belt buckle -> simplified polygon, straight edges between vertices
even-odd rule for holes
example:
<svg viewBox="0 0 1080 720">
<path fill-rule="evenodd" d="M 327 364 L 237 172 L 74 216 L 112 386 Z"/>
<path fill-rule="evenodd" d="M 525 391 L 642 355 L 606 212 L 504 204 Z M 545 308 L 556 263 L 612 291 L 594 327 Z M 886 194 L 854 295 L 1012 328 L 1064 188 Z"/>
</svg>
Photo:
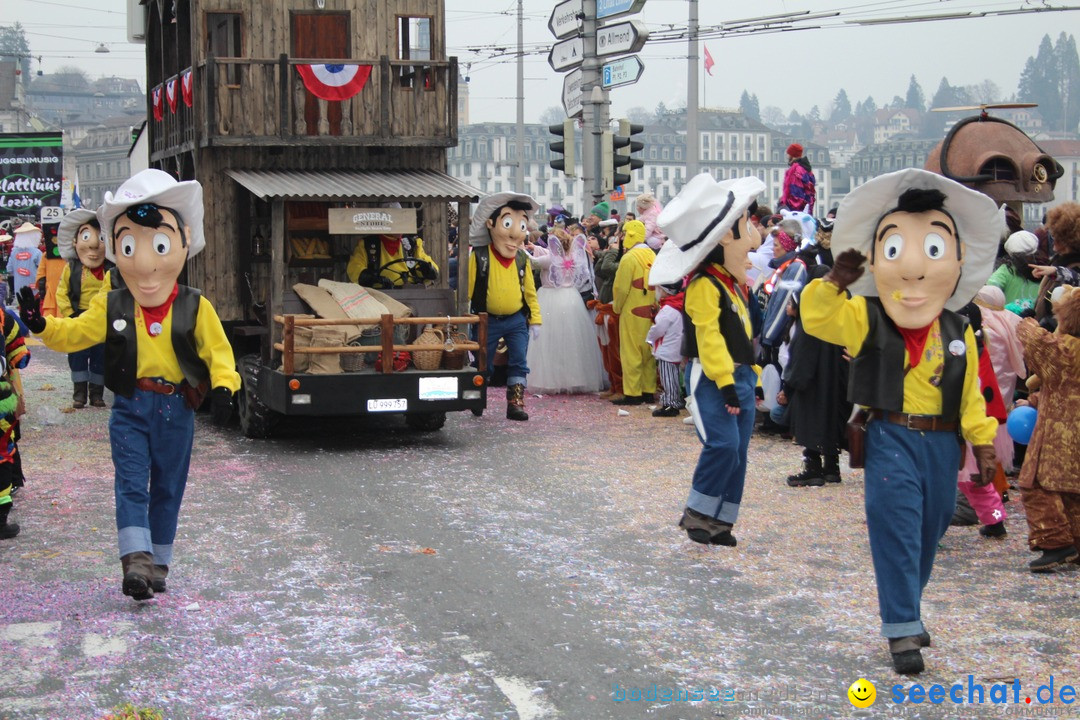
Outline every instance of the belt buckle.
<svg viewBox="0 0 1080 720">
<path fill-rule="evenodd" d="M 163 389 L 168 389 L 164 392 L 162 394 L 169 396 L 175 394 L 176 388 L 174 384 L 168 382 L 162 381 L 160 384 Z"/>
<path fill-rule="evenodd" d="M 912 424 L 913 419 L 918 419 L 920 416 L 913 415 L 909 413 L 906 417 L 906 428 L 910 430 L 919 430 L 922 428 L 914 427 Z"/>
</svg>

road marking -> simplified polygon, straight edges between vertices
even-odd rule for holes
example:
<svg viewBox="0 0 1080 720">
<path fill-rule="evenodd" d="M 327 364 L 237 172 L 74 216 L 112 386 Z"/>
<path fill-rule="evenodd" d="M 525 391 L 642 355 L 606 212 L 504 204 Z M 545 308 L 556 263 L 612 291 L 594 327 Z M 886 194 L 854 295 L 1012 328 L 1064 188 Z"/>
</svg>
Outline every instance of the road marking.
<svg viewBox="0 0 1080 720">
<path fill-rule="evenodd" d="M 93 633 L 88 633 L 83 636 L 81 644 L 81 649 L 85 657 L 92 658 L 113 654 L 121 654 L 127 651 L 127 642 L 124 636 L 132 630 L 134 624 L 125 622 L 115 623 L 113 636 L 109 636 Z"/>
<path fill-rule="evenodd" d="M 492 653 L 480 651 L 461 655 L 462 659 L 477 668 L 491 679 L 513 706 L 520 720 L 540 720 L 557 717 L 559 713 L 554 706 L 543 697 L 543 691 L 527 681 L 517 677 L 499 676 L 489 669 L 483 667 L 484 663 L 492 658 Z"/>
<path fill-rule="evenodd" d="M 11 624 L 0 628 L 0 636 L 7 640 L 20 643 L 28 647 L 52 648 L 56 646 L 58 638 L 49 636 L 58 632 L 61 626 L 61 622 L 28 622 Z"/>
</svg>

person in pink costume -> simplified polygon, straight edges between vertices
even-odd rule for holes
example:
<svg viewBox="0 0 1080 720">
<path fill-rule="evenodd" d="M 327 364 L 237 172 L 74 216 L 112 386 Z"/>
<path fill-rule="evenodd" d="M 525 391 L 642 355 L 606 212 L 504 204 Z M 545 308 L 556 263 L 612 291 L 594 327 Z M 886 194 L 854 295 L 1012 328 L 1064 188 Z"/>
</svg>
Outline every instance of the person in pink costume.
<svg viewBox="0 0 1080 720">
<path fill-rule="evenodd" d="M 635 207 L 637 211 L 637 219 L 643 223 L 646 229 L 645 244 L 657 252 L 668 238 L 660 229 L 657 224 L 657 218 L 664 207 L 652 193 L 644 193 L 635 199 Z"/>
<path fill-rule="evenodd" d="M 1012 410 L 1017 381 L 1027 377 L 1022 345 L 1017 335 L 1017 327 L 1021 320 L 1019 316 L 1005 309 L 1005 296 L 1003 291 L 995 286 L 987 285 L 980 290 L 975 299 L 976 304 L 980 306 L 983 322 L 984 339 L 997 380 L 1006 411 Z M 1006 473 L 1013 473 L 1014 446 L 1005 426 L 1000 425 L 994 444 L 997 457 Z"/>
</svg>

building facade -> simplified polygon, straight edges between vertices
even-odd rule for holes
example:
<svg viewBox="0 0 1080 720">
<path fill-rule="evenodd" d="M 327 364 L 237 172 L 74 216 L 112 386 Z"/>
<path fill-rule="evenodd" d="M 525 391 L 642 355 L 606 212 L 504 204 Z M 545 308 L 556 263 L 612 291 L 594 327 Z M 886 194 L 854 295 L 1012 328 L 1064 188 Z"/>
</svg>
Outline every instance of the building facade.
<svg viewBox="0 0 1080 720">
<path fill-rule="evenodd" d="M 78 189 L 83 206 L 95 210 L 103 201 L 105 191 L 114 192 L 131 174 L 129 155 L 133 138 L 133 128 L 130 120 L 120 117 L 112 124 L 104 125 L 88 130 L 84 138 L 74 146 L 79 185 Z"/>
</svg>

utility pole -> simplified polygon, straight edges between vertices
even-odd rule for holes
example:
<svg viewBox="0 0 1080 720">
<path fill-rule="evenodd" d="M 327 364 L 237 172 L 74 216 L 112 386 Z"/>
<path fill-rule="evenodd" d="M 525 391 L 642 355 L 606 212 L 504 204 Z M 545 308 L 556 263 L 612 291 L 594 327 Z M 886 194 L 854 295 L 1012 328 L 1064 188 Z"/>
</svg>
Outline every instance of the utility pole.
<svg viewBox="0 0 1080 720">
<path fill-rule="evenodd" d="M 698 0 L 689 0 L 688 45 L 688 91 L 686 121 L 686 181 L 699 174 L 700 141 L 698 124 L 699 46 L 698 17 Z"/>
<path fill-rule="evenodd" d="M 517 107 L 516 130 L 516 158 L 515 191 L 524 195 L 524 176 L 526 171 L 524 148 L 524 80 L 523 19 L 523 0 L 517 0 Z"/>
<path fill-rule="evenodd" d="M 597 29 L 596 10 L 596 0 L 582 0 L 584 49 L 582 68 L 582 97 L 583 119 L 582 142 L 582 172 L 583 194 L 594 197 L 602 196 L 601 181 L 598 165 L 600 154 L 599 150 L 601 127 L 594 95 L 592 89 L 598 86 L 600 81 L 596 51 L 596 33 Z M 594 198 L 593 204 L 600 201 Z"/>
</svg>

